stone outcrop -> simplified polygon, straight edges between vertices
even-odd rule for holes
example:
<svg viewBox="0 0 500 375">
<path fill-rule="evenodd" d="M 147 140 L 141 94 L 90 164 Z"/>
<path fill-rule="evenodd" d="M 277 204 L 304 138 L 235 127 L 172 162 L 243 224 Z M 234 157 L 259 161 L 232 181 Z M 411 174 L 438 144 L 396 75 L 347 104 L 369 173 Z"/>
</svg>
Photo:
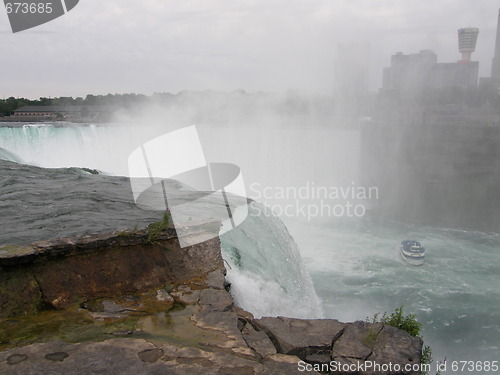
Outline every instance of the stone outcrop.
<svg viewBox="0 0 500 375">
<path fill-rule="evenodd" d="M 422 341 L 394 327 L 377 323 L 369 323 L 360 321 L 352 323 L 344 323 L 331 319 L 299 319 L 280 317 L 266 317 L 247 322 L 258 328 L 267 335 L 278 352 L 299 357 L 304 362 L 316 365 L 317 368 L 328 368 L 330 363 L 334 361 L 338 363 L 338 368 L 342 364 L 350 365 L 354 363 L 356 368 L 368 368 L 367 362 L 376 363 L 380 365 L 398 364 L 403 368 L 410 368 L 415 364 L 419 364 L 422 348 Z M 331 371 L 332 374 L 342 374 L 344 371 Z M 361 374 L 372 374 L 368 371 L 360 371 Z M 408 371 L 407 373 L 419 373 Z"/>
<path fill-rule="evenodd" d="M 145 244 L 147 233 L 120 233 L 36 243 L 31 246 L 5 249 L 0 255 L 0 302 L 2 318 L 0 322 L 0 373 L 8 375 L 85 374 L 99 373 L 127 375 L 148 374 L 288 374 L 349 373 L 372 374 L 372 371 L 345 372 L 330 368 L 331 363 L 348 364 L 367 362 L 409 364 L 419 363 L 422 341 L 393 327 L 362 322 L 344 323 L 331 319 L 305 320 L 281 317 L 255 319 L 252 314 L 235 306 L 227 288 L 218 238 L 184 249 L 179 248 L 173 231 L 167 230 L 152 243 Z M 393 373 L 417 374 L 410 371 L 400 371 Z"/>
<path fill-rule="evenodd" d="M 129 232 L 115 232 L 104 235 L 90 235 L 74 238 L 35 242 L 30 246 L 18 246 L 0 247 L 0 317 L 30 313 L 34 313 L 47 306 L 59 309 L 90 299 L 147 290 L 169 283 L 180 283 L 199 277 L 203 278 L 211 271 L 224 268 L 218 238 L 185 248 L 180 248 L 174 229 L 169 229 L 161 234 L 152 243 L 148 243 L 148 235 L 145 231 Z"/>
</svg>

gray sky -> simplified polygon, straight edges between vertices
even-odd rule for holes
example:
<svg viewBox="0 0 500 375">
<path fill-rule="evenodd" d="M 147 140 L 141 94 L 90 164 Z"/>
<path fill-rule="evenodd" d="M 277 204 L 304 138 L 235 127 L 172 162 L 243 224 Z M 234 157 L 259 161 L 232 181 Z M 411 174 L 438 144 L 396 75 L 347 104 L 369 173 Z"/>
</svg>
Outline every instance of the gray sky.
<svg viewBox="0 0 500 375">
<path fill-rule="evenodd" d="M 480 33 L 473 59 L 480 61 L 480 76 L 489 76 L 495 40 L 499 0 L 206 0 L 153 0 L 141 1 L 119 0 L 80 0 L 79 4 L 67 14 L 49 23 L 12 35 L 5 10 L 0 8 L 0 96 L 21 96 L 35 98 L 42 96 L 82 96 L 86 94 L 176 92 L 184 89 L 199 90 L 229 90 L 266 91 L 305 90 L 309 92 L 330 93 L 334 84 L 333 64 L 339 43 L 370 42 L 370 89 L 377 90 L 381 84 L 382 68 L 390 64 L 390 56 L 396 52 L 415 53 L 422 49 L 432 49 L 437 53 L 439 62 L 458 61 L 457 29 L 461 27 L 479 27 Z"/>
</svg>

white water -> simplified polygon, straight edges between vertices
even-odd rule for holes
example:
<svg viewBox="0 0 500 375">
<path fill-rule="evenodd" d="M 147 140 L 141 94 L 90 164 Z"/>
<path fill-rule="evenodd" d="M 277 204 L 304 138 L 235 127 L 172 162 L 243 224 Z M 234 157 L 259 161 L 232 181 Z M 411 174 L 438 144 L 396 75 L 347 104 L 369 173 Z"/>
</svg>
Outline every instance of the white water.
<svg viewBox="0 0 500 375">
<path fill-rule="evenodd" d="M 37 124 L 25 125 L 18 128 L 2 127 L 0 122 L 0 147 L 19 155 L 26 163 L 38 166 L 50 168 L 69 167 L 67 166 L 92 168 L 117 175 L 127 175 L 127 161 L 129 153 L 142 142 L 154 136 L 154 130 L 150 135 L 143 131 L 138 131 L 131 128 L 121 130 L 118 126 L 98 126 L 94 125 L 82 126 L 70 126 L 56 127 L 51 124 Z"/>
<path fill-rule="evenodd" d="M 283 260 L 283 248 L 294 248 L 289 239 L 280 235 L 279 222 L 272 218 L 266 227 L 255 220 L 223 239 L 235 299 L 244 307 L 258 315 L 289 315 L 314 317 L 323 316 L 345 320 L 364 319 L 378 312 L 391 311 L 404 304 L 406 313 L 415 313 L 422 323 L 425 341 L 432 346 L 435 359 L 482 361 L 500 359 L 500 240 L 498 235 L 436 228 L 428 228 L 362 218 L 319 219 L 308 221 L 301 217 L 283 217 L 284 221 L 299 246 L 302 257 L 323 305 L 323 313 L 316 307 L 314 294 L 307 292 L 308 278 L 302 274 L 296 250 L 289 253 L 289 259 Z M 311 127 L 296 128 L 276 127 L 224 127 L 200 126 L 199 131 L 207 160 L 211 162 L 233 162 L 241 167 L 248 193 L 255 198 L 267 187 L 304 186 L 308 181 L 320 186 L 348 186 L 358 181 L 359 145 L 357 132 Z M 15 153 L 28 162 L 47 167 L 80 166 L 99 169 L 115 174 L 125 175 L 128 153 L 144 141 L 168 130 L 164 128 L 151 128 L 95 126 L 63 128 L 36 125 L 19 129 L 0 128 L 0 147 Z M 426 265 L 419 267 L 408 266 L 400 261 L 395 250 L 401 239 L 417 239 L 427 248 Z M 259 199 L 270 205 L 285 205 L 294 199 L 274 199 Z M 245 230 L 251 231 L 251 238 L 245 238 Z M 231 247 L 238 249 L 239 258 Z"/>
<path fill-rule="evenodd" d="M 326 128 L 318 128 L 313 131 L 305 127 L 294 127 L 242 126 L 238 127 L 218 126 L 205 124 L 197 126 L 207 162 L 225 162 L 237 164 L 242 169 L 247 185 L 247 191 L 251 192 L 250 186 L 252 182 L 267 186 L 298 186 L 313 180 L 317 185 L 346 184 L 357 180 L 358 148 L 358 133 L 351 131 L 337 131 Z M 128 175 L 127 162 L 129 154 L 142 143 L 164 133 L 175 130 L 178 126 L 167 124 L 146 127 L 139 125 L 121 125 L 117 124 L 77 126 L 71 125 L 56 127 L 52 124 L 36 123 L 14 128 L 6 127 L 0 121 L 0 147 L 15 153 L 27 163 L 50 168 L 70 166 L 92 168 L 116 175 Z"/>
<path fill-rule="evenodd" d="M 413 226 L 392 222 L 383 222 L 366 218 L 358 221 L 330 221 L 307 223 L 292 220 L 288 222 L 288 227 L 301 248 L 306 267 L 312 277 L 318 294 L 323 301 L 325 316 L 343 320 L 364 319 L 384 311 L 391 312 L 402 304 L 406 313 L 414 313 L 423 325 L 422 332 L 426 344 L 432 347 L 434 360 L 442 360 L 446 357 L 449 363 L 462 360 L 477 361 L 493 361 L 499 359 L 500 327 L 500 253 L 500 235 L 438 228 Z M 397 247 L 399 239 L 418 238 L 426 247 L 426 263 L 421 266 L 412 266 L 403 262 L 398 254 Z"/>
<path fill-rule="evenodd" d="M 239 306 L 253 313 L 255 317 L 270 316 L 290 316 L 302 318 L 318 318 L 323 316 L 320 301 L 315 292 L 312 282 L 303 265 L 299 250 L 293 239 L 281 221 L 267 210 L 265 216 L 260 213 L 265 209 L 260 205 L 254 202 L 249 205 L 248 218 L 237 228 L 222 235 L 221 240 L 224 258 L 228 266 L 227 278 L 231 285 L 233 297 Z"/>
</svg>

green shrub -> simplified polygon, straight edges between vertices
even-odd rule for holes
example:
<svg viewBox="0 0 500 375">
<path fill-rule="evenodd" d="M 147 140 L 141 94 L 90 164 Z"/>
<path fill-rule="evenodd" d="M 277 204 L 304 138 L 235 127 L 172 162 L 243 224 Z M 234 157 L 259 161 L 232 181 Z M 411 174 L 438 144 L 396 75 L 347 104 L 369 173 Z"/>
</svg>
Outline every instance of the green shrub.
<svg viewBox="0 0 500 375">
<path fill-rule="evenodd" d="M 422 349 L 420 364 L 431 364 L 433 360 L 432 357 L 432 352 L 430 347 L 426 345 L 424 345 Z M 421 375 L 426 375 L 426 373 L 422 373 Z"/>
<path fill-rule="evenodd" d="M 403 316 L 403 306 L 402 306 L 398 308 L 397 307 L 394 313 L 392 313 L 389 317 L 385 312 L 380 322 L 400 329 L 408 333 L 412 336 L 417 337 L 419 336 L 420 330 L 422 325 L 416 319 L 416 314 L 410 314 L 407 316 Z"/>
<path fill-rule="evenodd" d="M 379 318 L 380 314 L 375 314 L 371 319 L 367 318 L 366 321 L 372 323 L 380 323 L 392 326 L 400 329 L 406 332 L 412 336 L 422 338 L 420 335 L 420 331 L 422 324 L 416 320 L 416 314 L 410 314 L 406 316 L 403 315 L 403 306 L 400 307 L 395 309 L 395 312 L 390 315 L 384 313 L 381 318 Z M 424 345 L 422 349 L 420 364 L 432 364 L 432 352 L 430 346 Z M 428 374 L 422 371 L 421 375 L 426 375 Z"/>
</svg>

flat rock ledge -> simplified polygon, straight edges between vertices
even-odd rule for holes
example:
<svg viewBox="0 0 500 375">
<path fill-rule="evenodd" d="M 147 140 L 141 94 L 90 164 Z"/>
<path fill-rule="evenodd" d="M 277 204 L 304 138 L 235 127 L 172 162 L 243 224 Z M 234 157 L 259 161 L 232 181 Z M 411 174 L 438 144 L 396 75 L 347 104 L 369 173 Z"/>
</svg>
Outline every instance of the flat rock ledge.
<svg viewBox="0 0 500 375">
<path fill-rule="evenodd" d="M 218 238 L 184 249 L 179 248 L 174 232 L 166 231 L 153 243 L 144 243 L 145 233 L 114 233 L 107 235 L 40 243 L 20 249 L 9 248 L 10 256 L 6 253 L 0 254 L 0 352 L 0 374 L 10 375 L 109 374 L 129 375 L 170 374 L 224 374 L 228 375 L 265 374 L 416 374 L 420 372 L 405 370 L 420 362 L 423 341 L 391 326 L 362 322 L 344 323 L 331 319 L 298 319 L 282 317 L 265 317 L 260 319 L 234 305 L 225 280 L 225 272 Z M 38 338 L 24 341 L 20 338 L 33 318 L 39 328 L 43 320 L 56 320 L 65 317 L 50 336 L 37 330 Z M 398 371 L 374 371 L 368 364 L 398 366 Z M 96 336 L 89 335 L 92 329 L 96 329 Z M 77 324 L 67 323 L 76 317 Z M 32 287 L 27 291 L 20 288 Z M 8 336 L 9 331 L 17 334 Z"/>
</svg>

